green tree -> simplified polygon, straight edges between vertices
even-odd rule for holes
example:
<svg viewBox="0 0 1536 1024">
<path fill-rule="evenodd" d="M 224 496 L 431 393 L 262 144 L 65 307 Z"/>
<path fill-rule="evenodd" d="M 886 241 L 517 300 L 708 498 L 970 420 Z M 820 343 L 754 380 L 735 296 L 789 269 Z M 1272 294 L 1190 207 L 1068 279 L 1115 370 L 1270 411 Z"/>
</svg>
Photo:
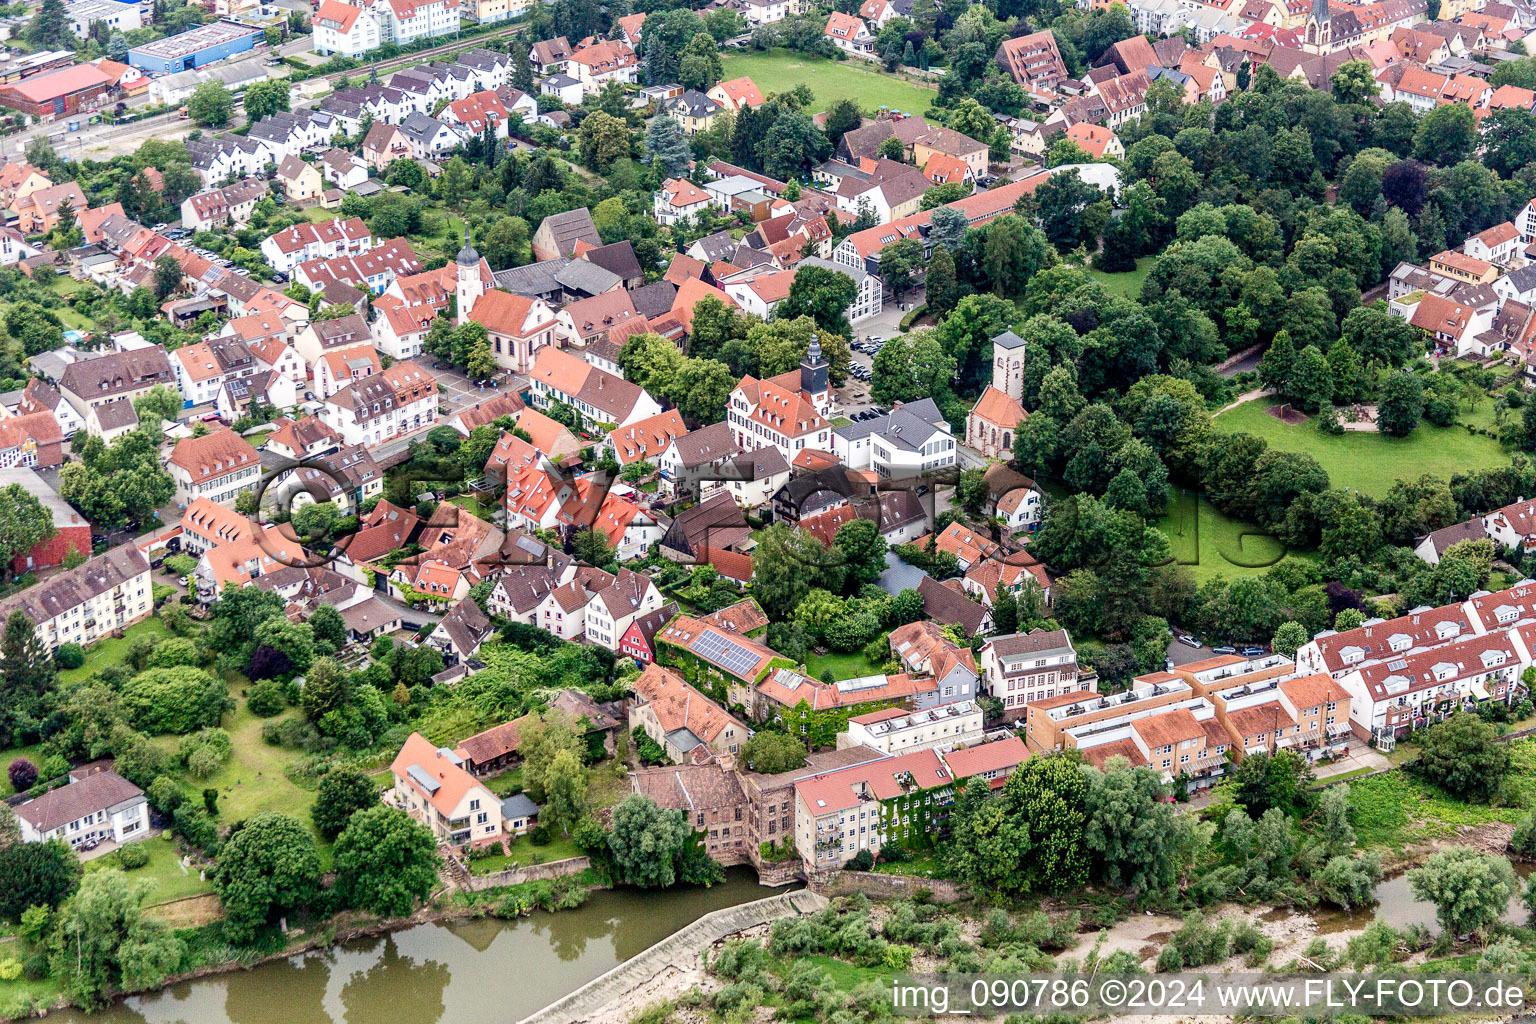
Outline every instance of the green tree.
<svg viewBox="0 0 1536 1024">
<path fill-rule="evenodd" d="M 438 885 L 439 856 L 433 832 L 413 820 L 404 810 L 379 805 L 356 812 L 336 840 L 334 855 L 336 874 L 334 889 L 341 904 L 384 916 L 398 917 L 410 914 L 417 904 L 431 894 Z"/>
<path fill-rule="evenodd" d="M 64 905 L 58 916 L 49 957 L 51 972 L 71 999 L 85 1009 L 98 1008 L 115 992 L 154 988 L 180 966 L 186 948 L 160 919 L 145 917 L 140 906 L 156 885 L 151 879 L 132 879 L 118 869 L 96 870 L 83 879 L 78 892 Z"/>
<path fill-rule="evenodd" d="M 636 793 L 628 796 L 612 811 L 612 823 L 608 836 L 608 845 L 618 881 L 641 888 L 665 888 L 674 884 L 680 879 L 682 862 L 693 839 L 692 831 L 681 810 L 660 808 L 653 800 Z"/>
<path fill-rule="evenodd" d="M 342 707 L 350 701 L 353 690 L 350 674 L 332 658 L 322 657 L 312 662 L 306 675 L 300 704 L 311 722 L 319 722 L 325 715 Z"/>
<path fill-rule="evenodd" d="M 1306 760 L 1291 750 L 1281 750 L 1274 753 L 1263 752 L 1247 755 L 1228 778 L 1234 800 L 1246 808 L 1250 817 L 1259 818 L 1272 808 L 1293 816 L 1309 811 L 1315 798 L 1308 790 L 1316 779 Z"/>
<path fill-rule="evenodd" d="M 0 724 L 8 737 L 36 731 L 56 683 L 55 665 L 46 648 L 38 638 L 32 620 L 23 612 L 15 609 L 7 618 L 0 639 Z"/>
<path fill-rule="evenodd" d="M 1437 921 L 1451 935 L 1475 934 L 1481 936 L 1497 923 L 1519 887 L 1512 867 L 1506 858 L 1483 853 L 1464 847 L 1451 847 L 1435 852 L 1419 867 L 1408 872 L 1409 886 L 1416 898 L 1435 904 Z"/>
<path fill-rule="evenodd" d="M 607 169 L 617 159 L 630 156 L 631 140 L 629 127 L 624 120 L 598 110 L 587 116 L 582 122 L 577 134 L 578 149 L 583 163 L 595 170 Z"/>
<path fill-rule="evenodd" d="M 23 913 L 31 906 L 56 908 L 74 891 L 80 880 L 82 872 L 80 863 L 70 846 L 59 839 L 40 843 L 15 843 L 0 847 L 0 898 L 0 917 L 14 923 L 20 921 Z"/>
<path fill-rule="evenodd" d="M 1424 410 L 1424 397 L 1423 386 L 1417 375 L 1403 371 L 1395 371 L 1386 377 L 1381 386 L 1377 420 L 1379 428 L 1391 436 L 1404 437 L 1412 433 L 1419 423 Z"/>
<path fill-rule="evenodd" d="M 221 81 L 209 80 L 198 85 L 186 104 L 188 116 L 202 126 L 217 128 L 222 127 L 228 123 L 233 109 L 233 98 L 229 90 Z"/>
<path fill-rule="evenodd" d="M 809 316 L 820 330 L 845 338 L 851 333 L 846 314 L 856 298 L 857 290 L 852 278 L 842 272 L 821 267 L 805 267 L 798 270 L 786 298 L 776 312 L 776 318 L 784 320 L 793 320 L 802 316 Z"/>
<path fill-rule="evenodd" d="M 337 767 L 321 776 L 317 789 L 316 801 L 311 810 L 312 819 L 321 836 L 328 841 L 333 841 L 344 829 L 354 813 L 379 804 L 379 787 L 365 774 L 353 768 Z"/>
<path fill-rule="evenodd" d="M 662 114 L 654 118 L 645 136 L 645 153 L 647 158 L 655 161 L 663 174 L 670 178 L 686 174 L 693 157 L 692 150 L 676 118 L 669 114 Z"/>
<path fill-rule="evenodd" d="M 36 496 L 17 482 L 0 489 L 0 560 L 8 564 L 17 556 L 29 555 L 34 548 L 52 538 L 57 531 L 53 524 L 53 519 Z"/>
<path fill-rule="evenodd" d="M 587 812 L 587 776 L 576 753 L 569 749 L 562 749 L 556 753 L 545 774 L 545 799 L 540 812 L 540 824 L 553 829 L 569 833 Z"/>
<path fill-rule="evenodd" d="M 155 287 L 156 293 L 160 299 L 166 299 L 181 286 L 183 276 L 181 266 L 173 256 L 166 254 L 157 258 L 154 265 L 155 269 Z"/>
<path fill-rule="evenodd" d="M 927 305 L 929 310 L 941 320 L 952 310 L 961 298 L 961 291 L 956 275 L 954 261 L 948 249 L 939 245 L 934 250 L 929 262 L 925 278 Z"/>
<path fill-rule="evenodd" d="M 752 772 L 771 775 L 793 770 L 805 764 L 806 750 L 804 744 L 785 733 L 763 730 L 753 734 L 743 746 L 741 753 L 741 763 Z"/>
<path fill-rule="evenodd" d="M 290 86 L 285 78 L 254 82 L 245 88 L 242 101 L 247 118 L 252 123 L 276 113 L 290 111 Z"/>
<path fill-rule="evenodd" d="M 1498 741 L 1496 728 L 1475 715 L 1457 713 L 1445 721 L 1431 727 L 1421 735 L 1416 771 L 1422 777 L 1460 800 L 1486 803 L 1498 793 L 1511 768 L 1511 756 L 1507 746 Z"/>
<path fill-rule="evenodd" d="M 70 35 L 64 0 L 44 0 L 36 14 L 24 29 L 24 35 L 31 42 L 42 48 L 49 49 L 59 48 Z"/>
<path fill-rule="evenodd" d="M 318 891 L 320 863 L 313 835 L 299 820 L 281 813 L 267 810 L 249 819 L 220 849 L 214 880 L 225 914 L 223 928 L 232 942 L 248 943 L 259 929 L 274 918 L 308 904 Z"/>
<path fill-rule="evenodd" d="M 1272 646 L 1274 652 L 1293 659 L 1296 650 L 1310 639 L 1305 626 L 1298 622 L 1291 621 L 1282 624 L 1275 634 Z"/>
<path fill-rule="evenodd" d="M 615 550 L 601 530 L 587 528 L 577 532 L 572 542 L 572 553 L 581 561 L 592 566 L 600 567 L 609 563 L 615 557 Z"/>
<path fill-rule="evenodd" d="M 1469 105 L 1462 103 L 1455 103 L 1433 108 L 1420 119 L 1414 143 L 1414 156 L 1421 161 L 1447 167 L 1465 160 L 1472 151 L 1478 140 L 1478 131 L 1476 118 Z"/>
<path fill-rule="evenodd" d="M 833 544 L 834 553 L 841 557 L 845 580 L 844 585 L 846 589 L 854 589 L 863 584 L 874 583 L 886 567 L 885 558 L 887 543 L 880 533 L 878 525 L 871 520 L 856 518 L 842 525 L 836 532 Z"/>
<path fill-rule="evenodd" d="M 1165 797 L 1167 790 L 1159 775 L 1151 769 L 1113 760 L 1101 771 L 1088 771 L 1085 840 L 1094 857 L 1094 876 L 1141 893 L 1164 889 L 1177 880 L 1179 872 L 1197 846 L 1188 840 L 1199 826 L 1184 821 Z"/>
<path fill-rule="evenodd" d="M 881 271 L 887 285 L 898 298 L 915 286 L 917 274 L 923 266 L 923 244 L 915 239 L 901 238 L 881 250 Z"/>
<path fill-rule="evenodd" d="M 1361 60 L 1350 60 L 1340 65 L 1331 78 L 1332 94 L 1335 101 L 1341 104 L 1366 104 L 1375 100 L 1379 94 L 1378 84 L 1375 79 L 1374 70 L 1369 61 Z"/>
</svg>

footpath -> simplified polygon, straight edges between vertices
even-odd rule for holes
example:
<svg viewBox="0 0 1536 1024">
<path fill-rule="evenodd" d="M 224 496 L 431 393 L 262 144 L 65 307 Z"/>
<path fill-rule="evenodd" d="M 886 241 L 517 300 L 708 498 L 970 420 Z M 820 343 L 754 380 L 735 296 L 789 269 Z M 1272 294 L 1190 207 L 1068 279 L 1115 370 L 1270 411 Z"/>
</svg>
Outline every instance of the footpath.
<svg viewBox="0 0 1536 1024">
<path fill-rule="evenodd" d="M 749 903 L 723 909 L 707 914 L 638 955 L 522 1020 L 519 1024 L 575 1024 L 599 1019 L 605 1009 L 640 989 L 652 986 L 664 973 L 684 973 L 698 969 L 702 952 L 730 935 L 784 918 L 816 913 L 828 905 L 827 898 L 806 890 L 796 890 Z"/>
</svg>

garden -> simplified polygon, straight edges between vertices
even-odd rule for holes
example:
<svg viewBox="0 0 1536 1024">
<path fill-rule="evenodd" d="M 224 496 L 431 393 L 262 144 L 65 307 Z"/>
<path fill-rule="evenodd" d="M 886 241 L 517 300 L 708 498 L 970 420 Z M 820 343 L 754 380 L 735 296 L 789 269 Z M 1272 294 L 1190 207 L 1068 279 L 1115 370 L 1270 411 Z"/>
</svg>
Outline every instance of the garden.
<svg viewBox="0 0 1536 1024">
<path fill-rule="evenodd" d="M 938 97 L 935 90 L 897 75 L 884 73 L 872 62 L 858 59 L 838 60 L 782 49 L 768 51 L 730 51 L 722 56 L 723 78 L 750 77 L 763 95 L 787 92 L 802 84 L 809 85 L 816 99 L 804 109 L 807 114 L 821 113 L 838 99 L 852 99 L 869 114 L 885 107 L 908 114 L 925 114 Z"/>
</svg>

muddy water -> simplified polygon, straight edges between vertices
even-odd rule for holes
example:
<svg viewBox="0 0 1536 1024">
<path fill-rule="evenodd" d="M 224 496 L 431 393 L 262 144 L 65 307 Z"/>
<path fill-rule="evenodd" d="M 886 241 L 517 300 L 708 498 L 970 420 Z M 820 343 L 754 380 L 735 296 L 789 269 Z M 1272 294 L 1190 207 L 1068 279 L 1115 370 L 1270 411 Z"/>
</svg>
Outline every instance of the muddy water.
<svg viewBox="0 0 1536 1024">
<path fill-rule="evenodd" d="M 482 919 L 418 925 L 390 934 L 173 986 L 153 994 L 131 998 L 93 1015 L 70 1011 L 47 1018 L 72 1024 L 365 1024 L 505 1024 L 519 1020 L 637 954 L 708 912 L 767 897 L 777 891 L 759 886 L 749 869 L 732 869 L 725 884 L 657 893 L 623 889 L 596 893 L 580 908 L 513 921 Z"/>
<path fill-rule="evenodd" d="M 1375 906 L 1347 911 L 1325 908 L 1312 913 L 1318 932 L 1323 935 L 1360 931 L 1377 919 L 1399 928 L 1422 925 L 1438 932 L 1433 904 L 1418 900 L 1411 891 L 1406 871 L 1381 883 L 1375 891 L 1377 902 Z M 1509 924 L 1526 924 L 1528 914 L 1517 893 L 1509 902 L 1502 919 Z M 1536 872 L 1536 864 L 1517 863 L 1515 867 L 1518 876 L 1523 879 Z M 1263 916 L 1265 920 L 1281 920 L 1290 911 L 1279 909 Z"/>
</svg>

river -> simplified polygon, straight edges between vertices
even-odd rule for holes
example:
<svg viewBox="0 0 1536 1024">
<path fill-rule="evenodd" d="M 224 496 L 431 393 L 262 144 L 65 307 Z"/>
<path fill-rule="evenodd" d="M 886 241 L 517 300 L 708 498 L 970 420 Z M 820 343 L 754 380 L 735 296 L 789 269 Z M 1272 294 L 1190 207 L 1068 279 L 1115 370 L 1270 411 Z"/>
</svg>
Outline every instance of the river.
<svg viewBox="0 0 1536 1024">
<path fill-rule="evenodd" d="M 271 1024 L 431 1024 L 448 1019 L 457 1024 L 510 1024 L 537 1010 L 632 957 L 706 913 L 782 892 L 758 885 L 751 869 L 737 868 L 720 886 L 651 892 L 628 889 L 595 892 L 580 908 L 509 921 L 486 918 L 419 925 L 239 971 L 177 984 L 152 994 L 132 997 L 96 1014 L 69 1011 L 49 1017 L 75 1024 Z"/>
</svg>

